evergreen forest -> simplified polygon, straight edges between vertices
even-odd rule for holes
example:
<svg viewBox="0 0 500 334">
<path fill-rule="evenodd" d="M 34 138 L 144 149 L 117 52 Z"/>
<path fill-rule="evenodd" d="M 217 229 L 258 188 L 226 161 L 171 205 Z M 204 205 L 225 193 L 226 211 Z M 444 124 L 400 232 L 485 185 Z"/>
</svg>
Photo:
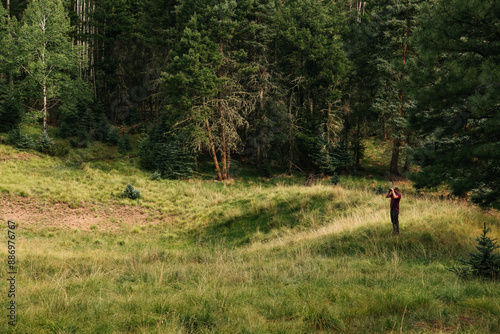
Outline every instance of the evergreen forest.
<svg viewBox="0 0 500 334">
<path fill-rule="evenodd" d="M 255 0 L 219 1 L 205 0 L 70 0 L 3 1 L 0 10 L 0 126 L 14 144 L 50 151 L 54 136 L 68 139 L 74 147 L 86 147 L 96 140 L 119 145 L 123 153 L 131 147 L 129 135 L 140 134 L 140 165 L 167 178 L 182 178 L 206 167 L 220 180 L 230 179 L 233 161 L 256 166 L 264 176 L 274 170 L 332 175 L 358 172 L 366 148 L 366 138 L 378 138 L 391 142 L 391 148 L 386 157 L 388 176 L 410 176 L 418 188 L 446 185 L 458 196 L 470 196 L 473 201 L 485 207 L 499 207 L 500 189 L 499 151 L 500 5 L 497 1 L 434 0 L 328 1 L 301 0 L 281 1 Z M 38 125 L 42 132 L 39 138 L 28 138 L 19 127 L 24 123 Z"/>
<path fill-rule="evenodd" d="M 500 333 L 500 0 L 0 0 L 0 221 L 2 226 L 0 248 L 1 333 L 190 333 L 295 333 Z"/>
</svg>

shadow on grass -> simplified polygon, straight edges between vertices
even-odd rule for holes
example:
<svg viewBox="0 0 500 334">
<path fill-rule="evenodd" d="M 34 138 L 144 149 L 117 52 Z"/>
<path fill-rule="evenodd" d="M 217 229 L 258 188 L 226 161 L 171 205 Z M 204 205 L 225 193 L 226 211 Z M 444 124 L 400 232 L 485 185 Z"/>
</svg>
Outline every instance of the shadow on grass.
<svg viewBox="0 0 500 334">
<path fill-rule="evenodd" d="M 302 242 L 296 243 L 291 247 L 282 247 L 283 252 L 292 252 L 295 247 L 299 252 L 305 248 L 314 254 L 327 257 L 348 256 L 353 256 L 377 258 L 382 261 L 391 261 L 397 258 L 427 263 L 437 260 L 441 261 L 456 260 L 465 256 L 474 249 L 474 238 L 459 229 L 443 230 L 436 226 L 421 226 L 413 225 L 403 228 L 399 237 L 392 235 L 392 224 L 381 226 L 366 226 L 350 231 L 322 236 Z M 193 233 L 194 241 L 204 243 L 222 243 L 228 246 L 241 246 L 256 241 L 263 241 L 275 238 L 281 228 L 296 230 L 298 233 L 317 226 L 328 219 L 323 219 L 327 205 L 337 208 L 338 214 L 345 214 L 346 208 L 339 202 L 328 203 L 331 199 L 324 197 L 311 198 L 307 203 L 299 195 L 286 200 L 274 201 L 274 205 L 270 208 L 251 209 L 249 200 L 242 200 L 240 204 L 245 208 L 239 215 L 228 216 L 219 211 L 218 216 L 213 216 L 213 223 Z M 318 217 L 317 221 L 311 220 L 311 216 Z"/>
<path fill-rule="evenodd" d="M 227 203 L 209 217 L 210 225 L 192 232 L 192 236 L 196 241 L 204 243 L 217 243 L 221 242 L 229 246 L 239 246 L 244 245 L 256 239 L 257 235 L 264 236 L 282 228 L 302 230 L 320 222 L 328 202 L 332 200 L 329 196 L 308 196 L 304 194 L 295 194 L 282 199 L 260 199 L 257 203 L 248 199 L 240 200 Z M 343 203 L 329 203 L 329 205 L 338 208 L 339 213 L 346 209 Z M 237 212 L 232 213 L 223 210 L 233 210 L 238 207 Z"/>
<path fill-rule="evenodd" d="M 376 257 L 381 260 L 391 260 L 395 257 L 423 262 L 431 262 L 437 260 L 453 260 L 465 256 L 472 249 L 471 238 L 467 235 L 463 235 L 458 232 L 452 233 L 440 233 L 434 230 L 428 228 L 424 229 L 412 226 L 401 232 L 400 236 L 392 236 L 392 228 L 389 223 L 387 227 L 364 227 L 352 232 L 326 236 L 318 239 L 310 246 L 313 253 L 324 256 L 331 257 L 350 255 L 365 257 L 363 256 Z"/>
</svg>

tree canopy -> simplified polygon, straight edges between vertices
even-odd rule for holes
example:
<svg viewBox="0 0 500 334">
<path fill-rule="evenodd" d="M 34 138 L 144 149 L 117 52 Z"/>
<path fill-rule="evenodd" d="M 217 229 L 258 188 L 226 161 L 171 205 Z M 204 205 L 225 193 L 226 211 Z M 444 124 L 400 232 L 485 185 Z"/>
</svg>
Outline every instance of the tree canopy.
<svg viewBox="0 0 500 334">
<path fill-rule="evenodd" d="M 416 186 L 421 187 L 446 183 L 458 195 L 472 194 L 472 200 L 483 206 L 500 207 L 500 102 L 499 92 L 500 72 L 500 41 L 498 27 L 500 23 L 500 4 L 496 1 L 470 1 L 454 0 L 450 1 L 438 0 L 426 4 L 420 19 L 421 27 L 415 39 L 418 44 L 420 57 L 416 63 L 412 78 L 415 85 L 415 94 L 418 104 L 411 118 L 413 128 L 429 138 L 427 144 L 416 154 L 423 169 L 415 176 Z"/>
<path fill-rule="evenodd" d="M 140 152 L 141 165 L 167 177 L 185 177 L 196 167 L 211 169 L 220 180 L 231 178 L 232 161 L 251 164 L 267 176 L 272 169 L 316 174 L 355 173 L 361 171 L 366 139 L 377 138 L 390 143 L 391 149 L 386 152 L 387 176 L 404 177 L 409 170 L 417 171 L 412 177 L 417 187 L 448 186 L 456 195 L 467 196 L 484 207 L 499 207 L 499 85 L 499 1 L 431 0 L 290 0 L 286 1 L 266 0 L 69 0 L 30 1 L 3 2 L 0 10 L 0 131 L 13 130 L 12 137 L 27 139 L 17 125 L 29 122 L 43 129 L 45 143 L 52 143 L 46 130 L 67 139 L 73 147 L 87 147 L 95 140 L 119 146 L 122 154 L 131 148 L 129 135 L 141 133 Z"/>
</svg>

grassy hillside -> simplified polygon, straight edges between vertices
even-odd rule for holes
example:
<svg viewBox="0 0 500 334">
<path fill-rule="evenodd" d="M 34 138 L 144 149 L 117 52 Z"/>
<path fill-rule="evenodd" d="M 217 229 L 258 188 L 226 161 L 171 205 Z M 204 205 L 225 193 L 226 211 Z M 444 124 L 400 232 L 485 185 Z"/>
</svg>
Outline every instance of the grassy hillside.
<svg viewBox="0 0 500 334">
<path fill-rule="evenodd" d="M 326 179 L 307 187 L 302 177 L 277 177 L 269 180 L 239 176 L 229 184 L 201 178 L 187 181 L 151 181 L 150 174 L 139 170 L 134 160 L 99 161 L 79 164 L 19 151 L 0 145 L 0 218 L 4 223 L 4 242 L 0 249 L 0 267 L 7 273 L 7 219 L 17 222 L 16 254 L 18 265 L 16 302 L 18 322 L 15 330 L 7 324 L 5 307 L 0 332 L 11 333 L 396 333 L 500 333 L 500 283 L 478 280 L 462 281 L 446 269 L 473 250 L 484 221 L 493 229 L 492 237 L 499 237 L 500 221 L 498 213 L 482 211 L 463 202 L 444 201 L 433 195 L 417 195 L 408 184 L 399 184 L 404 195 L 401 205 L 401 236 L 392 237 L 387 199 L 373 191 L 373 185 L 387 188 L 389 184 L 382 179 L 342 178 L 342 185 L 332 186 Z M 129 183 L 141 191 L 141 200 L 122 199 L 119 195 Z M 1 280 L 0 289 L 7 291 L 7 281 Z M 6 291 L 2 300 L 7 305 Z"/>
</svg>

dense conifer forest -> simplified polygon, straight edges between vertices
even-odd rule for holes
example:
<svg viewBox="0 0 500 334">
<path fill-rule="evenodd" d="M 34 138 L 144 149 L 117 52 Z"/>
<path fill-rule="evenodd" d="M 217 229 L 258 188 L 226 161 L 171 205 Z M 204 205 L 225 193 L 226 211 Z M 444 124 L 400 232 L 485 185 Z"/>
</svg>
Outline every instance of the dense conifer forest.
<svg viewBox="0 0 500 334">
<path fill-rule="evenodd" d="M 232 163 L 253 165 L 264 175 L 274 170 L 332 175 L 361 173 L 360 159 L 366 154 L 366 139 L 377 138 L 390 142 L 391 148 L 386 157 L 389 177 L 409 176 L 419 188 L 448 185 L 456 196 L 465 196 L 484 207 L 500 208 L 500 88 L 500 2 L 493 0 L 383 0 L 379 1 L 329 0 L 217 0 L 43 0 L 25 1 L 2 0 L 0 11 L 0 130 L 6 134 L 3 140 L 19 147 L 30 147 L 54 155 L 63 155 L 67 149 L 53 139 L 64 138 L 72 147 L 87 147 L 97 141 L 119 146 L 124 155 L 137 143 L 142 167 L 166 178 L 184 178 L 201 169 L 208 169 L 220 180 L 231 178 Z M 39 127 L 41 135 L 33 137 L 23 131 L 24 123 Z"/>
<path fill-rule="evenodd" d="M 0 0 L 0 223 L 1 318 L 0 333 L 89 333 L 270 334 L 339 333 L 500 333 L 500 211 L 500 0 Z"/>
</svg>

